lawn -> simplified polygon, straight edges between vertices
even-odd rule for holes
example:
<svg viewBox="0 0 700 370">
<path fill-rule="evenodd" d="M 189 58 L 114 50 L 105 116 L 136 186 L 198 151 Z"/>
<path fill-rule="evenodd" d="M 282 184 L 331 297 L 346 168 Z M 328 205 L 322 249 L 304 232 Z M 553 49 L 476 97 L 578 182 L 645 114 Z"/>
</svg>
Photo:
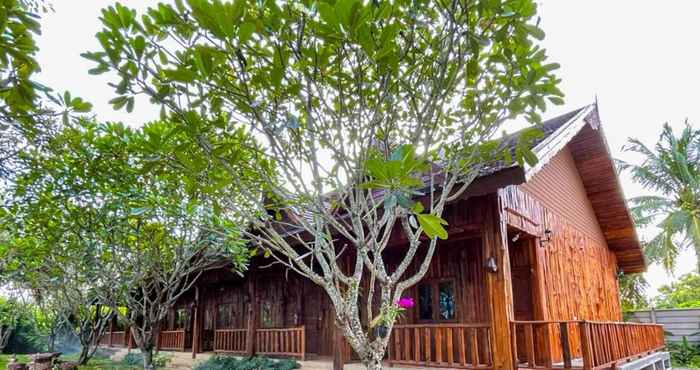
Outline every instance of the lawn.
<svg viewBox="0 0 700 370">
<path fill-rule="evenodd" d="M 96 356 L 89 361 L 88 365 L 79 367 L 80 370 L 132 370 L 139 369 L 136 367 L 130 367 L 103 357 Z M 4 370 L 11 359 L 11 355 L 7 354 L 0 354 L 0 370 Z M 30 361 L 29 357 L 25 355 L 18 355 L 17 357 L 19 362 L 26 363 Z M 68 360 L 72 360 L 71 355 L 61 359 Z"/>
</svg>

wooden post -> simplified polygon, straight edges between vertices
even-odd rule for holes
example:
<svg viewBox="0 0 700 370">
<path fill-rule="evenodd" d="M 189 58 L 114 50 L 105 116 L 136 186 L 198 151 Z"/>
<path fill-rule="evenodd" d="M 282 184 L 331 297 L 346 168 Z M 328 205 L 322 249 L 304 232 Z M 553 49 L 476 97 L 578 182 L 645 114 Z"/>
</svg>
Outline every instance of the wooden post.
<svg viewBox="0 0 700 370">
<path fill-rule="evenodd" d="M 256 350 L 255 347 L 255 336 L 257 327 L 257 323 L 259 296 L 256 286 L 256 276 L 254 268 L 250 268 L 248 276 L 248 293 L 250 302 L 249 304 L 247 325 L 246 340 L 246 355 L 250 357 L 254 356 Z"/>
<path fill-rule="evenodd" d="M 568 323 L 562 322 L 560 325 L 560 338 L 562 349 L 564 368 L 571 368 L 572 364 L 571 352 L 570 347 L 568 328 Z"/>
<path fill-rule="evenodd" d="M 113 334 L 112 336 L 114 325 L 114 319 L 112 318 L 110 319 L 109 330 L 109 347 L 112 347 L 113 345 Z"/>
<path fill-rule="evenodd" d="M 514 318 L 511 274 L 505 221 L 502 216 L 500 199 L 501 191 L 500 189 L 496 197 L 491 197 L 490 207 L 484 213 L 484 223 L 482 231 L 483 254 L 484 258 L 483 265 L 486 270 L 486 280 L 492 329 L 490 333 L 491 337 L 493 366 L 495 370 L 509 370 L 514 369 L 510 330 Z M 495 271 L 489 270 L 487 266 L 491 257 L 495 263 Z"/>
<path fill-rule="evenodd" d="M 127 342 L 128 340 L 128 353 L 133 347 L 133 336 L 131 331 L 131 327 L 127 327 L 126 333 L 124 334 L 128 336 Z"/>
<path fill-rule="evenodd" d="M 198 313 L 199 299 L 199 288 L 195 285 L 195 297 L 193 319 L 192 342 L 192 358 L 196 360 L 196 355 L 199 349 L 199 345 L 200 335 L 199 331 L 200 329 Z"/>
<path fill-rule="evenodd" d="M 345 358 L 344 353 L 345 352 L 344 339 L 340 329 L 336 324 L 333 328 L 334 333 L 333 358 L 333 370 L 342 370 L 344 367 Z"/>
<path fill-rule="evenodd" d="M 579 321 L 579 329 L 581 342 L 583 362 L 583 370 L 591 370 L 593 367 L 593 360 L 591 339 L 590 326 L 589 322 L 583 321 Z"/>
</svg>

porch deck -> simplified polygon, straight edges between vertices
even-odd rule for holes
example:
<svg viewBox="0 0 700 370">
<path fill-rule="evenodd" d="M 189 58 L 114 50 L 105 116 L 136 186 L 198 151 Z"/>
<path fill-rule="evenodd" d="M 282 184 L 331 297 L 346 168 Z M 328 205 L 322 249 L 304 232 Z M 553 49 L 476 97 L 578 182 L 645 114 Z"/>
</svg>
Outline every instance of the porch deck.
<svg viewBox="0 0 700 370">
<path fill-rule="evenodd" d="M 546 370 L 557 369 L 590 370 L 615 368 L 664 349 L 663 326 L 656 324 L 649 324 L 614 322 L 577 321 L 512 321 L 510 339 L 517 369 L 529 369 Z M 447 324 L 429 324 L 397 325 L 392 333 L 387 359 L 387 365 L 429 368 L 473 369 L 485 370 L 494 368 L 491 343 L 494 339 L 490 323 L 465 324 L 451 323 Z M 279 357 L 293 357 L 303 362 L 307 359 L 305 327 L 256 330 L 254 337 L 257 354 Z M 245 355 L 246 329 L 215 330 L 214 350 L 210 353 Z M 185 351 L 185 331 L 163 331 L 158 341 L 160 350 Z M 106 346 L 131 348 L 132 344 L 122 332 L 105 333 L 100 343 Z"/>
</svg>

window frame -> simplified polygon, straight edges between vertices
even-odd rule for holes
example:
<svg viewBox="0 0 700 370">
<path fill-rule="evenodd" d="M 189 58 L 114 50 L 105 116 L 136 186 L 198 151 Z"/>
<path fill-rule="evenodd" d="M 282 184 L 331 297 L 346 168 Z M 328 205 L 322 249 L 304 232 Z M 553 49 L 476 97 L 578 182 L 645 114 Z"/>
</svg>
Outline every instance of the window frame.
<svg viewBox="0 0 700 370">
<path fill-rule="evenodd" d="M 416 286 L 416 305 L 417 309 L 415 315 L 417 323 L 455 323 L 459 322 L 459 309 L 456 279 L 453 277 L 444 277 L 446 278 L 425 279 L 419 282 Z M 454 317 L 451 319 L 440 319 L 440 307 L 439 292 L 440 284 L 445 282 L 450 283 L 452 286 L 454 301 Z M 420 319 L 420 288 L 422 285 L 426 285 L 430 286 L 431 292 L 431 297 L 432 319 Z"/>
<path fill-rule="evenodd" d="M 213 329 L 214 331 L 218 330 L 235 329 L 237 328 L 229 327 L 233 325 L 232 324 L 231 322 L 230 325 L 226 327 L 220 327 L 219 324 L 219 308 L 222 306 L 228 305 L 232 307 L 232 309 L 235 305 L 233 301 L 224 301 L 226 302 L 222 302 L 215 304 L 214 316 Z M 229 317 L 230 321 L 233 321 L 233 310 L 229 311 Z"/>
</svg>

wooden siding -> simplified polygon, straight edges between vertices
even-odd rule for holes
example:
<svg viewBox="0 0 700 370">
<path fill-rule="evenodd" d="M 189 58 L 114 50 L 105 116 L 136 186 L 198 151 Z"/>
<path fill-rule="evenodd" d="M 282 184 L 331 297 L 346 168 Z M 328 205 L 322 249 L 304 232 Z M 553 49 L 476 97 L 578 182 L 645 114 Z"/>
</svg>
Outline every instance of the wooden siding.
<svg viewBox="0 0 700 370">
<path fill-rule="evenodd" d="M 512 250 L 514 271 L 529 265 L 533 275 L 528 283 L 532 285 L 533 320 L 583 320 L 616 321 L 621 320 L 616 273 L 617 267 L 615 255 L 600 238 L 595 238 L 590 231 L 583 231 L 581 226 L 555 210 L 545 207 L 540 201 L 520 187 L 513 186 L 502 190 L 502 205 L 506 210 L 505 214 L 507 224 L 513 229 L 510 235 L 512 239 L 521 230 L 536 236 L 532 243 L 511 243 L 510 248 L 520 248 L 521 250 Z M 572 347 L 575 355 L 580 355 L 580 344 L 573 338 Z M 553 340 L 559 337 L 559 330 L 554 328 L 547 335 Z M 552 348 L 552 358 L 561 359 L 561 349 Z M 551 230 L 551 240 L 543 241 L 545 228 Z M 535 333 L 535 340 L 541 343 L 545 339 L 537 337 L 546 334 Z M 522 293 L 514 292 L 516 299 L 522 299 Z M 513 281 L 514 289 L 524 284 Z M 521 249 L 530 247 L 529 252 Z"/>
<path fill-rule="evenodd" d="M 577 225 L 578 229 L 600 244 L 605 244 L 605 239 L 592 206 L 586 194 L 586 190 L 580 177 L 570 150 L 567 146 L 551 159 L 549 163 L 529 181 L 521 185 L 521 189 L 530 194 L 541 203 L 541 205 L 557 213 L 566 220 Z"/>
<path fill-rule="evenodd" d="M 526 184 L 510 188 L 512 196 L 510 201 L 516 201 L 508 208 L 519 209 L 537 224 L 539 229 L 534 235 L 542 237 L 545 228 L 552 231 L 551 241 L 544 243 L 544 288 L 548 319 L 555 320 L 620 320 L 621 316 L 618 294 L 616 257 L 609 249 L 590 202 L 570 150 L 566 147 Z"/>
</svg>

